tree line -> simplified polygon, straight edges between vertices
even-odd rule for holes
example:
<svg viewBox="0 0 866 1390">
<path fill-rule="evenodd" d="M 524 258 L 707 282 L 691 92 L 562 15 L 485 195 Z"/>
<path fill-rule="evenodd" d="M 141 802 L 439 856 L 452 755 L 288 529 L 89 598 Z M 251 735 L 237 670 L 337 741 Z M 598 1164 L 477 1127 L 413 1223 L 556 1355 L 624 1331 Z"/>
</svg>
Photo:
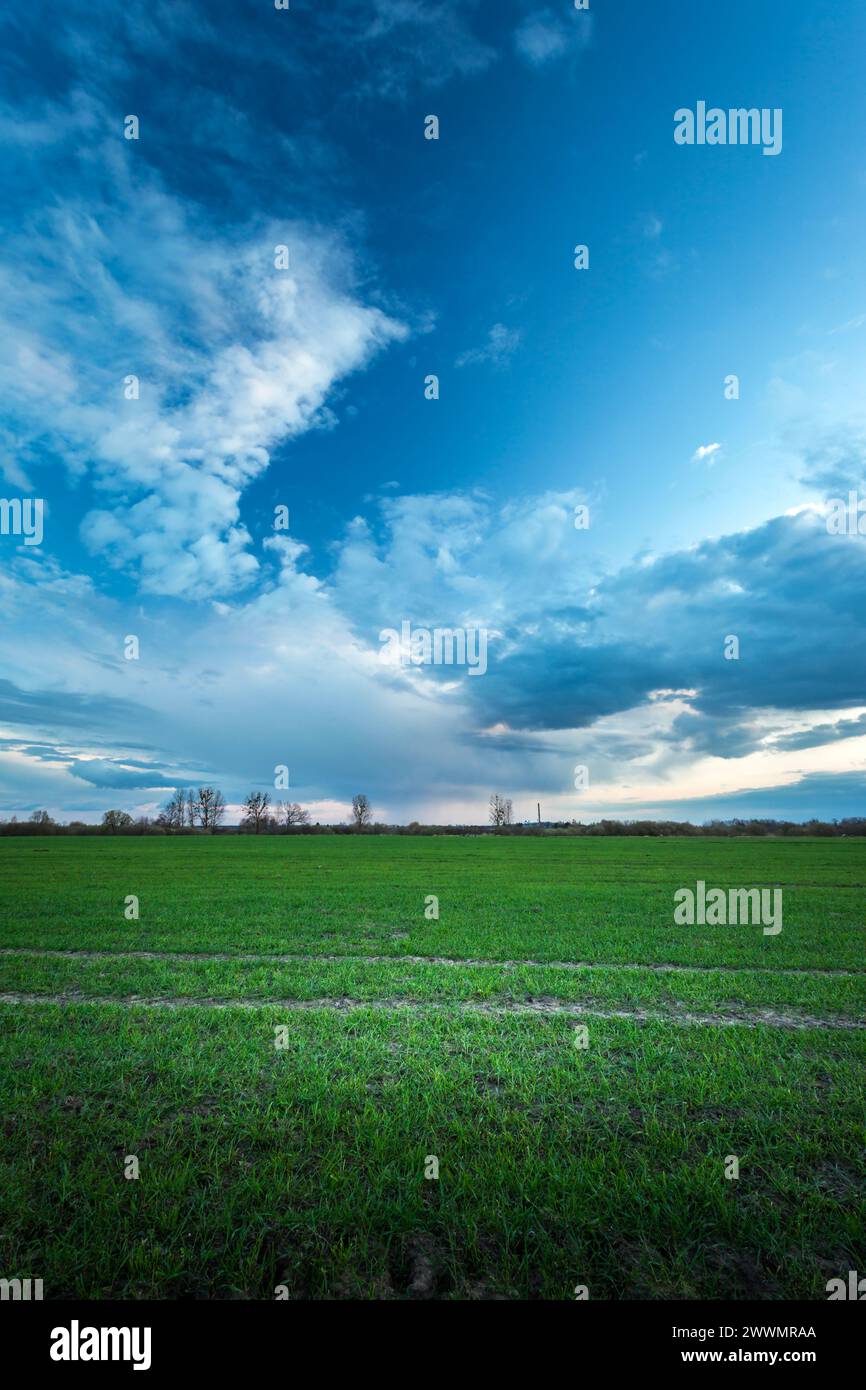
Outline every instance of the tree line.
<svg viewBox="0 0 866 1390">
<path fill-rule="evenodd" d="M 695 838 L 774 837 L 789 841 L 815 834 L 825 838 L 866 837 L 866 816 L 850 816 L 840 820 L 708 820 L 699 827 L 687 820 L 597 820 L 593 821 L 561 820 L 514 824 L 512 811 L 487 824 L 459 824 L 445 827 L 414 820 L 405 826 L 392 826 L 372 819 L 369 804 L 342 823 L 312 823 L 309 813 L 293 801 L 287 810 L 285 803 L 257 802 L 256 810 L 249 809 L 247 797 L 243 818 L 237 826 L 224 825 L 225 804 L 212 805 L 206 821 L 196 809 L 196 821 L 178 820 L 177 808 L 170 822 L 166 807 L 155 817 L 130 815 L 126 810 L 107 810 L 97 826 L 82 820 L 56 821 L 44 810 L 35 810 L 27 821 L 14 816 L 0 822 L 0 835 L 59 835 L 272 834 L 347 835 L 361 833 L 373 835 L 567 835 L 589 838 L 610 835 Z"/>
<path fill-rule="evenodd" d="M 199 830 L 205 833 L 214 833 L 223 827 L 226 811 L 225 798 L 219 789 L 209 785 L 193 789 L 178 788 L 156 818 L 156 825 L 169 833 Z M 272 802 L 269 793 L 254 790 L 243 801 L 243 815 L 238 829 L 255 833 L 271 833 L 310 825 L 310 813 L 297 802 Z"/>
<path fill-rule="evenodd" d="M 76 821 L 58 823 L 44 810 L 34 811 L 27 820 L 0 820 L 0 836 L 50 835 L 252 833 L 435 835 L 487 835 L 593 837 L 774 837 L 783 838 L 824 837 L 829 838 L 866 837 L 866 817 L 796 822 L 765 818 L 714 820 L 698 825 L 688 822 L 648 820 L 583 822 L 571 821 L 514 824 L 512 802 L 495 794 L 490 799 L 488 824 L 425 824 L 415 821 L 403 826 L 374 822 L 369 797 L 356 795 L 348 823 L 313 824 L 308 811 L 296 803 L 271 803 L 269 793 L 254 792 L 243 802 L 243 817 L 238 825 L 224 825 L 226 807 L 221 792 L 209 787 L 196 790 L 178 789 L 155 818 L 132 816 L 123 810 L 106 810 L 99 825 Z"/>
<path fill-rule="evenodd" d="M 218 788 L 209 785 L 195 788 L 178 788 L 155 818 L 133 816 L 124 810 L 110 809 L 103 813 L 101 824 L 97 826 L 79 821 L 58 824 L 45 809 L 34 811 L 27 821 L 21 822 L 13 815 L 8 822 L 0 820 L 0 834 L 64 834 L 127 833 L 148 834 L 171 833 L 276 833 L 290 831 L 334 830 L 341 827 L 312 825 L 309 811 L 296 802 L 272 802 L 269 792 L 251 792 L 242 803 L 243 813 L 239 826 L 225 826 L 226 807 L 225 797 Z M 372 830 L 372 809 L 368 796 L 360 794 L 354 796 L 348 830 Z"/>
</svg>

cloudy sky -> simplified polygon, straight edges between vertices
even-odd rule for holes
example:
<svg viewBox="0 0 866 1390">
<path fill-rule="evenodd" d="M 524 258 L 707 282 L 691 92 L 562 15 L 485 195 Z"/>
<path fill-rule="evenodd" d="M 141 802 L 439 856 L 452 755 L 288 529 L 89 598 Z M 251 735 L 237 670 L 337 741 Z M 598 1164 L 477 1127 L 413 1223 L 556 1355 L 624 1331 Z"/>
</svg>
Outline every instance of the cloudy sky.
<svg viewBox="0 0 866 1390">
<path fill-rule="evenodd" d="M 518 818 L 619 816 L 852 815 L 866 810 L 866 538 L 828 530 L 831 501 L 866 488 L 866 86 L 866 13 L 860 0 L 780 7 L 778 1 L 594 0 L 580 12 L 571 0 L 293 0 L 287 11 L 266 0 L 42 2 L 7 8 L 2 21 L 0 328 L 0 496 L 44 502 L 41 544 L 7 521 L 0 542 L 0 813 L 97 820 L 108 805 L 153 814 L 174 785 L 213 781 L 233 804 L 289 766 L 291 794 L 322 820 L 344 817 L 353 792 L 366 791 L 380 820 L 484 821 L 491 790 L 512 796 Z M 782 109 L 783 149 L 676 144 L 674 112 L 698 104 Z M 403 625 L 485 631 L 488 668 L 383 662 L 381 632 Z M 589 268 L 575 269 L 575 246 L 589 247 Z"/>
</svg>

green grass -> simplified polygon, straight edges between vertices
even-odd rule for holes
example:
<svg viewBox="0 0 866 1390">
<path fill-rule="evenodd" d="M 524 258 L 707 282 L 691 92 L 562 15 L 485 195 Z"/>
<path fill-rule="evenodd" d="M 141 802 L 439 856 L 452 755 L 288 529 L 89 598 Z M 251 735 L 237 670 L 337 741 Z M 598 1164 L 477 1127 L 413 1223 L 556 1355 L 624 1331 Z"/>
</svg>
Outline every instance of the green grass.
<svg viewBox="0 0 866 1390">
<path fill-rule="evenodd" d="M 439 1265 L 438 1292 L 568 1297 L 575 1282 L 588 1283 L 594 1296 L 747 1296 L 759 1286 L 803 1297 L 818 1296 L 830 1269 L 856 1267 L 863 1250 L 862 1080 L 866 1040 L 849 1036 L 690 1029 L 606 1022 L 593 1025 L 589 1049 L 575 1050 L 572 1031 L 563 1021 L 319 1013 L 292 1016 L 288 1050 L 275 1051 L 272 1030 L 283 1014 L 198 1011 L 168 1017 L 111 1007 L 79 1014 L 21 1006 L 9 1021 L 4 1109 L 16 1134 L 27 1121 L 30 1162 L 4 1171 L 4 1257 L 16 1267 L 39 1268 L 50 1291 L 67 1295 L 270 1297 L 280 1281 L 298 1295 L 406 1293 L 414 1248 L 429 1250 Z M 740 1155 L 740 1181 L 725 1182 L 722 1163 L 729 1152 Z M 138 1182 L 122 1178 L 123 1156 L 136 1153 L 142 1165 Z M 440 1158 L 439 1182 L 423 1179 L 426 1155 Z"/>
<path fill-rule="evenodd" d="M 569 1298 L 580 1283 L 596 1298 L 824 1298 L 827 1279 L 866 1267 L 866 1173 L 863 1090 L 866 1032 L 832 1025 L 866 1018 L 863 910 L 866 846 L 853 840 L 809 842 L 320 838 L 137 840 L 0 840 L 0 948 L 0 994 L 46 995 L 45 1003 L 0 1003 L 0 1276 L 43 1278 L 46 1297 L 272 1298 L 279 1283 L 295 1298 Z M 757 928 L 674 927 L 672 893 L 700 878 L 720 887 L 784 886 L 784 932 L 770 939 Z M 601 1009 L 646 1010 L 660 1018 L 586 1018 L 588 1048 L 575 1046 L 577 1017 L 463 1010 L 466 1004 L 499 1008 L 542 1000 Z M 758 1019 L 768 1011 L 825 1025 L 729 1027 L 681 1022 L 684 1013 Z M 261 1007 L 157 1009 L 110 1002 L 135 998 L 261 1001 Z M 348 999 L 401 1007 L 286 1010 L 265 1002 Z M 44 950 L 107 950 L 108 956 L 40 956 Z M 440 921 L 424 919 L 425 895 L 439 895 Z M 201 959 L 123 955 L 134 951 L 190 952 Z M 126 895 L 140 897 L 140 920 L 123 919 Z M 124 1157 L 138 1155 L 140 1179 L 123 1178 Z M 425 1156 L 438 1156 L 440 1179 L 424 1179 Z M 725 1180 L 725 1158 L 739 1157 L 740 1179 Z M 275 1048 L 275 1027 L 286 1025 L 288 1046 Z M 89 1002 L 88 1008 L 50 1002 L 53 995 Z M 216 951 L 260 958 L 208 960 Z M 550 964 L 591 961 L 595 969 Z"/>
<path fill-rule="evenodd" d="M 861 841 L 678 840 L 337 837 L 293 837 L 42 839 L 0 839 L 0 944 L 48 947 L 417 955 L 613 962 L 864 968 L 866 849 Z M 673 892 L 700 879 L 720 886 L 783 886 L 785 926 L 780 936 L 768 937 L 755 927 L 684 928 L 673 925 Z M 140 897 L 140 920 L 126 921 L 122 912 L 127 895 Z M 439 896 L 440 920 L 424 919 L 424 899 L 431 894 Z"/>
<path fill-rule="evenodd" d="M 549 998 L 593 1006 L 712 1012 L 736 1017 L 745 1010 L 771 1009 L 792 1015 L 836 1016 L 866 1025 L 866 975 L 832 976 L 787 975 L 768 971 L 657 971 L 625 968 L 463 967 L 445 964 L 324 960 L 255 963 L 178 959 L 58 958 L 19 955 L 0 957 L 0 991 L 116 997 L 283 1000 L 349 999 L 430 1002 L 482 1001 L 502 1005 L 532 1002 Z"/>
</svg>

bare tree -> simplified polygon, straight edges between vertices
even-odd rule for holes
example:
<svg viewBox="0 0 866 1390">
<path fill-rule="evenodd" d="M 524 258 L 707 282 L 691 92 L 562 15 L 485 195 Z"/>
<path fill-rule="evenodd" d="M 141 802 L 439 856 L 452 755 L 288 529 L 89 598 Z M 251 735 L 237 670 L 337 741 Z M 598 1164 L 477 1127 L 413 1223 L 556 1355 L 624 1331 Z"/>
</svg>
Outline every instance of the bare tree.
<svg viewBox="0 0 866 1390">
<path fill-rule="evenodd" d="M 254 792 L 247 797 L 244 804 L 246 813 L 244 823 L 248 825 L 252 825 L 256 834 L 265 826 L 268 818 L 268 809 L 270 802 L 269 794 L 262 792 Z"/>
<path fill-rule="evenodd" d="M 288 829 L 296 825 L 307 825 L 310 821 L 309 812 L 296 803 L 286 803 L 279 804 L 276 808 L 277 816 Z"/>
<path fill-rule="evenodd" d="M 174 793 L 157 818 L 159 824 L 170 830 L 182 830 L 185 816 L 185 791 L 181 788 Z"/>
<path fill-rule="evenodd" d="M 190 829 L 194 828 L 196 823 L 197 805 L 195 796 L 192 787 L 188 791 L 186 801 L 186 822 Z"/>
<path fill-rule="evenodd" d="M 511 825 L 513 812 L 512 800 L 502 797 L 499 793 L 491 794 L 489 802 L 489 821 L 496 828 Z"/>
<path fill-rule="evenodd" d="M 355 825 L 356 829 L 360 830 L 371 822 L 372 814 L 372 809 L 368 797 L 363 794 L 358 794 L 353 797 L 352 804 L 352 818 Z"/>
<path fill-rule="evenodd" d="M 225 802 L 221 792 L 212 786 L 199 787 L 195 807 L 202 829 L 212 833 L 218 826 L 222 820 L 225 812 Z"/>
<path fill-rule="evenodd" d="M 115 833 L 120 830 L 127 828 L 133 825 L 133 817 L 127 812 L 120 810 L 108 810 L 103 815 L 102 820 L 102 824 L 105 829 L 111 833 Z"/>
</svg>

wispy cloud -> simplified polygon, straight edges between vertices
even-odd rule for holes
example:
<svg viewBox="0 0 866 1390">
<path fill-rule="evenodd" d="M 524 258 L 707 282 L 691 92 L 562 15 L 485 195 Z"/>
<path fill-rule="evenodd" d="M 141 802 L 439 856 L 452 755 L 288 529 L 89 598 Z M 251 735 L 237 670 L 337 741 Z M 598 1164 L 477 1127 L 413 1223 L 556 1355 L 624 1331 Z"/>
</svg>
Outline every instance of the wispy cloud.
<svg viewBox="0 0 866 1390">
<path fill-rule="evenodd" d="M 580 53 L 590 41 L 592 30 L 592 15 L 587 11 L 576 11 L 572 9 L 562 12 L 544 8 L 528 14 L 520 23 L 514 33 L 515 48 L 519 55 L 533 67 L 541 67 L 570 53 Z"/>
<path fill-rule="evenodd" d="M 710 465 L 715 462 L 720 455 L 722 447 L 720 443 L 717 442 L 704 445 L 699 445 L 692 456 L 692 462 L 708 462 Z"/>
<path fill-rule="evenodd" d="M 92 152 L 78 172 L 90 195 L 53 193 L 47 205 L 9 240 L 2 280 L 6 307 L 0 331 L 0 383 L 12 407 L 5 424 L 6 475 L 20 479 L 48 445 L 72 473 L 86 478 L 99 499 L 82 522 L 82 538 L 92 553 L 137 576 L 143 592 L 191 597 L 226 593 L 249 581 L 258 567 L 239 513 L 243 491 L 267 468 L 272 447 L 331 420 L 326 405 L 332 387 L 407 330 L 374 304 L 364 304 L 352 289 L 352 262 L 340 238 L 300 224 L 255 222 L 211 236 L 199 213 L 162 189 L 157 179 L 135 168 L 135 154 L 115 138 Z M 111 171 L 112 192 L 96 200 L 95 161 Z M 276 269 L 276 247 L 287 247 L 288 268 Z"/>
<path fill-rule="evenodd" d="M 480 346 L 461 353 L 455 360 L 455 366 L 461 368 L 466 366 L 487 364 L 499 369 L 509 364 L 521 341 L 522 335 L 520 329 L 511 329 L 500 323 L 495 323 L 489 331 L 486 342 Z"/>
</svg>

